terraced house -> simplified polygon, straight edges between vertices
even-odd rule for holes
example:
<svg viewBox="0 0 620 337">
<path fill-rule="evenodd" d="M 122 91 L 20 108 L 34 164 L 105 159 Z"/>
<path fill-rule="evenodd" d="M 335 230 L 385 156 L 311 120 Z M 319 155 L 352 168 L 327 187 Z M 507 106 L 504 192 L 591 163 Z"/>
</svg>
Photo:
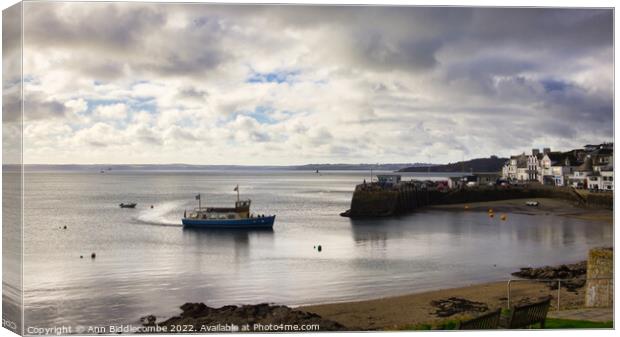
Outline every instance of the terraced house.
<svg viewBox="0 0 620 337">
<path fill-rule="evenodd" d="M 550 148 L 544 148 L 542 152 L 537 149 L 533 149 L 530 155 L 523 154 L 512 156 L 502 169 L 502 177 L 508 181 L 519 182 L 531 182 L 557 186 L 567 186 L 595 190 L 613 190 L 613 143 L 604 143 L 597 145 L 587 145 L 583 148 L 564 152 L 552 152 Z"/>
</svg>

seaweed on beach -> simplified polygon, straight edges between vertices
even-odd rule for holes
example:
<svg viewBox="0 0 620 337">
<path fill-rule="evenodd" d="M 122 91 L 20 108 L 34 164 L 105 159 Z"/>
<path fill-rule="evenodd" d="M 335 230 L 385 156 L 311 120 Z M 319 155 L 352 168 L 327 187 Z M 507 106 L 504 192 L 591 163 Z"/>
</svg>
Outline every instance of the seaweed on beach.
<svg viewBox="0 0 620 337">
<path fill-rule="evenodd" d="M 467 312 L 485 312 L 489 310 L 487 304 L 480 302 L 473 301 L 458 297 L 451 297 L 447 299 L 434 300 L 430 302 L 431 305 L 438 309 L 433 313 L 439 317 L 448 317 L 457 314 Z"/>
</svg>

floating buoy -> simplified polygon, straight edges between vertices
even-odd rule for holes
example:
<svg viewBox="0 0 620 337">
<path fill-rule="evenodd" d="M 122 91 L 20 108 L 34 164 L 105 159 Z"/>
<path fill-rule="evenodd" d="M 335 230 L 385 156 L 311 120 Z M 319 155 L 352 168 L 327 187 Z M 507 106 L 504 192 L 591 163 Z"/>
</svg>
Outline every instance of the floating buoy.
<svg viewBox="0 0 620 337">
<path fill-rule="evenodd" d="M 93 252 L 91 255 L 91 259 L 92 259 L 96 258 L 96 254 Z"/>
<path fill-rule="evenodd" d="M 65 229 L 66 231 L 67 227 L 66 225 L 62 227 L 64 228 L 62 229 Z"/>
<path fill-rule="evenodd" d="M 322 247 L 323 246 L 319 245 L 318 244 L 317 249 L 320 253 L 322 251 Z"/>
<path fill-rule="evenodd" d="M 501 220 L 505 221 L 507 218 L 507 217 L 505 214 L 501 216 Z"/>
<path fill-rule="evenodd" d="M 492 218 L 494 217 L 494 214 L 493 213 L 489 213 L 489 217 Z"/>
<path fill-rule="evenodd" d="M 152 205 L 149 207 L 152 209 L 155 207 Z"/>
<path fill-rule="evenodd" d="M 464 208 L 465 209 L 469 209 L 469 205 L 465 205 Z"/>
<path fill-rule="evenodd" d="M 80 255 L 80 259 L 83 259 L 83 257 L 84 256 Z"/>
<path fill-rule="evenodd" d="M 493 209 L 489 208 L 491 209 L 488 209 L 488 213 L 493 213 Z"/>
</svg>

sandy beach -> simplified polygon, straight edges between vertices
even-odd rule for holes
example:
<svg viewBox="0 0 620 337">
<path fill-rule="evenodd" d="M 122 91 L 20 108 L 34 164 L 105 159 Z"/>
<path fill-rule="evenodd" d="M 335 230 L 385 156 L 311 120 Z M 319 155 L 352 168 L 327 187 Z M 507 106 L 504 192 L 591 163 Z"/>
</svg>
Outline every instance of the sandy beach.
<svg viewBox="0 0 620 337">
<path fill-rule="evenodd" d="M 508 307 L 507 294 L 507 282 L 503 281 L 420 293 L 363 301 L 307 306 L 298 308 L 301 310 L 315 313 L 324 318 L 335 321 L 355 330 L 393 330 L 406 329 L 419 324 L 426 323 L 435 324 L 445 320 L 452 320 L 465 318 L 479 313 L 473 312 L 462 314 L 457 314 L 447 317 L 440 317 L 436 314 L 437 308 L 431 304 L 432 301 L 443 300 L 453 297 L 459 297 L 472 301 L 484 303 L 491 309 Z M 551 290 L 546 284 L 532 281 L 519 281 L 511 284 L 511 305 L 528 299 L 533 300 L 550 295 L 554 297 L 551 310 L 556 310 L 557 300 L 557 290 Z M 560 306 L 561 310 L 582 307 L 584 302 L 583 287 L 575 292 L 570 292 L 563 288 L 560 294 L 561 302 Z"/>
<path fill-rule="evenodd" d="M 508 288 L 507 281 L 471 285 L 464 287 L 438 290 L 370 300 L 319 305 L 305 306 L 299 309 L 318 314 L 325 318 L 338 322 L 348 327 L 361 330 L 384 330 L 407 329 L 419 324 L 436 324 L 442 321 L 460 319 L 477 315 L 477 312 L 468 312 L 440 318 L 436 313 L 437 309 L 431 302 L 456 297 L 483 303 L 490 309 L 499 308 L 508 308 Z M 613 224 L 613 214 L 612 210 L 580 208 L 565 200 L 542 198 L 519 199 L 463 204 L 433 206 L 428 209 L 451 211 L 461 211 L 465 212 L 493 210 L 495 214 L 510 213 L 564 216 Z M 554 298 L 551 310 L 557 310 L 557 290 L 551 290 L 548 284 L 524 280 L 511 283 L 511 305 L 525 300 L 533 300 L 550 295 Z M 584 287 L 572 292 L 562 288 L 560 294 L 560 310 L 583 307 L 584 302 Z M 525 201 L 536 201 L 540 203 L 538 207 L 526 206 Z"/>
</svg>

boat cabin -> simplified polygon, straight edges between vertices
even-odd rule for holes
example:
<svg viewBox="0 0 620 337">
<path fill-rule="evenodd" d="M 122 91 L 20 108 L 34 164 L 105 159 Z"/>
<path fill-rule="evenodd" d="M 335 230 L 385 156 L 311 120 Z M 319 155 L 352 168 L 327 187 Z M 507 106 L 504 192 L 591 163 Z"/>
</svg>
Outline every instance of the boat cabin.
<svg viewBox="0 0 620 337">
<path fill-rule="evenodd" d="M 240 200 L 235 202 L 235 208 L 215 207 L 202 207 L 196 208 L 191 212 L 187 218 L 192 219 L 230 220 L 239 219 L 245 219 L 250 218 L 250 210 L 251 200 Z"/>
</svg>

